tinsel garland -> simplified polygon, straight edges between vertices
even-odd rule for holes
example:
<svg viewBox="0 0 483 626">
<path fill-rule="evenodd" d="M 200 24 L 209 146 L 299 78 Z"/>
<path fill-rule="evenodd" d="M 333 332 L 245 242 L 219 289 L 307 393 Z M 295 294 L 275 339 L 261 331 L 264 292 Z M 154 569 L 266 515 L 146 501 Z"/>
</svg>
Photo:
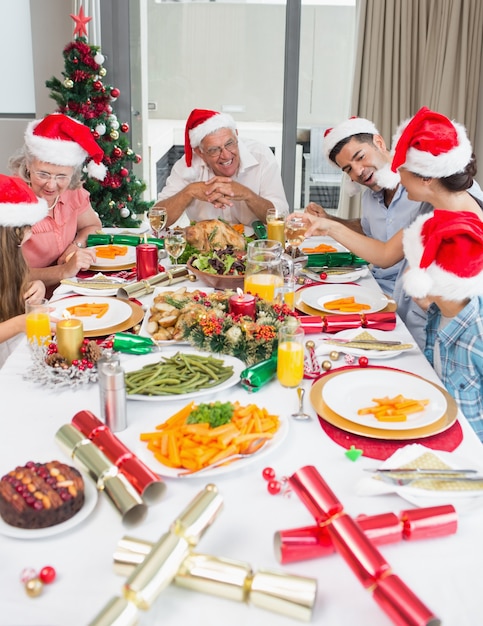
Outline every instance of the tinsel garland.
<svg viewBox="0 0 483 626">
<path fill-rule="evenodd" d="M 33 344 L 30 348 L 32 357 L 33 364 L 27 369 L 23 375 L 24 379 L 43 385 L 45 387 L 58 389 L 63 387 L 76 388 L 89 383 L 97 382 L 98 378 L 98 371 L 94 364 L 92 368 L 80 369 L 76 366 L 72 365 L 68 368 L 56 367 L 51 366 L 46 363 L 47 347 Z"/>
<path fill-rule="evenodd" d="M 200 302 L 200 308 L 197 314 L 191 317 L 189 322 L 185 322 L 183 329 L 183 337 L 192 345 L 204 351 L 232 355 L 242 360 L 248 365 L 252 365 L 270 357 L 277 346 L 278 330 L 282 324 L 291 318 L 295 319 L 294 313 L 285 305 L 271 304 L 260 298 L 256 298 L 256 320 L 239 316 L 234 316 L 229 313 L 229 295 L 221 298 L 219 293 L 209 294 Z"/>
</svg>

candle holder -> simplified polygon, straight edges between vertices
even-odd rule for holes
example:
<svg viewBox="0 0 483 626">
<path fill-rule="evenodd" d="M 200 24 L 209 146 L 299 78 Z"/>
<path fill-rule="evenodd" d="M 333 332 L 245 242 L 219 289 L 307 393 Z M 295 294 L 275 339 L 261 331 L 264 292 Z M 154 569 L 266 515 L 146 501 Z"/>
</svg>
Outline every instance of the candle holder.
<svg viewBox="0 0 483 626">
<path fill-rule="evenodd" d="M 56 331 L 57 353 L 61 356 L 71 365 L 73 361 L 81 357 L 81 349 L 84 338 L 84 334 L 82 320 L 72 318 L 61 320 L 56 324 Z"/>
<path fill-rule="evenodd" d="M 142 280 L 158 274 L 158 248 L 156 245 L 148 243 L 142 243 L 136 247 L 136 265 L 137 279 Z"/>
</svg>

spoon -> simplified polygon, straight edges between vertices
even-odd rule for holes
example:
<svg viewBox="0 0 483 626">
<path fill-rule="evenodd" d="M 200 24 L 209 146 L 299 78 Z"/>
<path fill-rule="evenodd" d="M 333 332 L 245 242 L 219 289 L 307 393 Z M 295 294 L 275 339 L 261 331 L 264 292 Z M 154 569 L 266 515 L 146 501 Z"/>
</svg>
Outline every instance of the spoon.
<svg viewBox="0 0 483 626">
<path fill-rule="evenodd" d="M 297 420 L 307 420 L 311 419 L 311 416 L 303 412 L 303 404 L 305 392 L 305 390 L 302 386 L 297 389 L 297 392 L 299 400 L 299 409 L 297 413 L 292 413 L 291 417 Z"/>
</svg>

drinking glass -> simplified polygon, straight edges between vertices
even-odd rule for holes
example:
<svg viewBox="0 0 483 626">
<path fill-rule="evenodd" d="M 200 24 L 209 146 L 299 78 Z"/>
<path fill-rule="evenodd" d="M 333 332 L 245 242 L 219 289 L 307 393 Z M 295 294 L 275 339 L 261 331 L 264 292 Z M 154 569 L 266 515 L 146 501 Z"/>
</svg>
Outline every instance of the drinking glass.
<svg viewBox="0 0 483 626">
<path fill-rule="evenodd" d="M 155 237 L 158 238 L 160 233 L 164 228 L 166 224 L 167 220 L 167 210 L 162 207 L 154 207 L 148 210 L 148 217 L 151 229 Z"/>
<path fill-rule="evenodd" d="M 283 285 L 276 287 L 275 292 L 275 301 L 279 304 L 284 304 L 288 306 L 292 312 L 295 308 L 295 297 L 296 283 L 293 277 L 289 275 L 284 281 Z"/>
<path fill-rule="evenodd" d="M 277 362 L 277 377 L 282 386 L 292 388 L 299 386 L 303 379 L 304 369 L 304 329 L 300 326 L 295 326 L 290 324 L 280 326 L 278 337 Z"/>
<path fill-rule="evenodd" d="M 49 305 L 47 299 L 42 299 L 35 302 L 27 301 L 25 305 L 26 317 L 26 331 L 27 339 L 30 344 L 36 343 L 38 345 L 46 345 L 50 343 L 52 339 L 49 312 Z"/>
<path fill-rule="evenodd" d="M 184 252 L 186 245 L 186 241 L 185 237 L 184 232 L 179 230 L 168 232 L 165 238 L 165 249 L 170 256 L 174 259 L 174 266 L 177 265 L 179 256 Z"/>
<path fill-rule="evenodd" d="M 266 211 L 267 235 L 267 239 L 272 240 L 279 241 L 284 248 L 285 245 L 285 221 L 288 215 L 288 212 L 282 209 L 271 207 Z"/>
<path fill-rule="evenodd" d="M 286 241 L 289 245 L 293 247 L 297 247 L 301 245 L 305 238 L 305 234 L 307 227 L 302 217 L 294 215 L 290 215 L 287 219 L 285 223 L 285 237 Z"/>
</svg>

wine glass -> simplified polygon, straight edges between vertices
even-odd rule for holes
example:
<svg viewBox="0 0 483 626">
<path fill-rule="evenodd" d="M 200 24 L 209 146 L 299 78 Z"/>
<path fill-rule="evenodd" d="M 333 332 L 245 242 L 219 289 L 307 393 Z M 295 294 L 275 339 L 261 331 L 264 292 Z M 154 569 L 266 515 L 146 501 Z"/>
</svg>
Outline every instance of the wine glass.
<svg viewBox="0 0 483 626">
<path fill-rule="evenodd" d="M 169 231 L 165 238 L 165 249 L 168 253 L 174 260 L 174 266 L 177 266 L 179 256 L 184 252 L 186 245 L 186 239 L 183 231 L 179 230 Z"/>
<path fill-rule="evenodd" d="M 148 216 L 149 221 L 151 229 L 155 237 L 158 238 L 160 233 L 164 228 L 166 224 L 167 220 L 167 210 L 163 207 L 154 207 L 149 209 Z"/>
<path fill-rule="evenodd" d="M 305 238 L 305 234 L 307 227 L 302 217 L 292 214 L 286 219 L 285 226 L 285 238 L 286 242 L 291 248 L 291 254 L 292 260 L 291 271 L 292 279 L 294 279 L 295 273 L 295 257 L 297 248 L 301 245 Z"/>
</svg>

